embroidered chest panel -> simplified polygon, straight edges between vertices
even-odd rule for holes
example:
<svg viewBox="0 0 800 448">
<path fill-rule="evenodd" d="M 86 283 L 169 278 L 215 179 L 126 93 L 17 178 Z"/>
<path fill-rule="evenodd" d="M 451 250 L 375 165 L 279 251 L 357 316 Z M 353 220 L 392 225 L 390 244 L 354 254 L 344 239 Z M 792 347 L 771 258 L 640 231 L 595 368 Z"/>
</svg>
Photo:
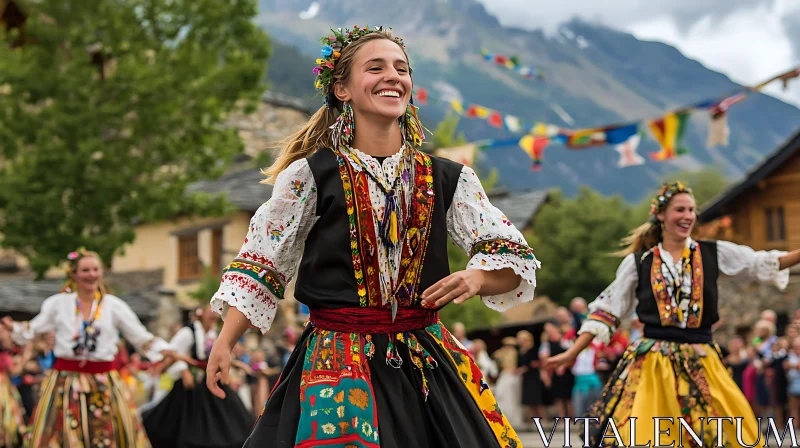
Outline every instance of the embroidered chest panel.
<svg viewBox="0 0 800 448">
<path fill-rule="evenodd" d="M 381 241 L 373 218 L 374 212 L 370 196 L 368 174 L 362 169 L 355 169 L 341 152 L 336 151 L 340 175 L 342 182 L 348 217 L 350 241 L 355 277 L 361 306 L 381 306 L 381 272 L 378 252 Z M 413 190 L 410 207 L 403 206 L 402 210 L 410 210 L 405 219 L 407 229 L 402 241 L 402 257 L 398 276 L 393 292 L 399 306 L 411 306 L 420 302 L 418 287 L 431 229 L 434 204 L 433 169 L 430 157 L 420 151 L 415 151 Z"/>
<path fill-rule="evenodd" d="M 650 275 L 653 294 L 655 298 L 660 320 L 662 326 L 679 326 L 684 317 L 683 312 L 680 308 L 680 291 L 674 291 L 682 289 L 677 285 L 673 286 L 673 292 L 678 298 L 675 304 L 669 294 L 668 283 L 663 274 L 663 262 L 658 247 L 652 252 L 653 260 Z M 684 276 L 687 272 L 691 278 L 691 290 L 687 310 L 688 314 L 685 318 L 687 328 L 699 328 L 702 320 L 703 310 L 703 297 L 704 285 L 703 262 L 700 248 L 696 244 L 692 246 L 689 262 L 683 265 L 683 271 L 676 273 L 680 276 Z"/>
</svg>

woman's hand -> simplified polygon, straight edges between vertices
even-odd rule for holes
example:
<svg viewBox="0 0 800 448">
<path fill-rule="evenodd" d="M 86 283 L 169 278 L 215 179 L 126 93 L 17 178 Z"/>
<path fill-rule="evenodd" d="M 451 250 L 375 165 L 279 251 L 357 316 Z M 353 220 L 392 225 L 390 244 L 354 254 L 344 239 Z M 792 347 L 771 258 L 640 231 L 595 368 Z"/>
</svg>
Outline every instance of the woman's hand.
<svg viewBox="0 0 800 448">
<path fill-rule="evenodd" d="M 478 294 L 485 281 L 485 277 L 486 271 L 474 269 L 470 269 L 456 272 L 444 278 L 424 291 L 422 295 L 422 306 L 429 308 L 439 308 L 453 301 L 457 304 L 461 304 L 472 297 Z"/>
<path fill-rule="evenodd" d="M 577 353 L 574 353 L 571 349 L 560 354 L 553 356 L 549 357 L 543 364 L 543 369 L 550 370 L 561 369 L 559 368 L 565 367 L 573 363 L 577 357 Z"/>
<path fill-rule="evenodd" d="M 4 316 L 0 322 L 10 331 L 13 331 L 13 326 L 14 322 L 11 316 Z"/>
<path fill-rule="evenodd" d="M 209 390 L 217 397 L 223 399 L 226 397 L 225 392 L 218 386 L 218 381 L 225 385 L 230 383 L 231 351 L 225 344 L 214 344 L 208 360 L 206 372 L 206 384 Z"/>
<path fill-rule="evenodd" d="M 182 372 L 182 383 L 185 389 L 194 389 L 195 385 L 195 380 L 190 370 L 191 369 L 187 369 Z"/>
</svg>

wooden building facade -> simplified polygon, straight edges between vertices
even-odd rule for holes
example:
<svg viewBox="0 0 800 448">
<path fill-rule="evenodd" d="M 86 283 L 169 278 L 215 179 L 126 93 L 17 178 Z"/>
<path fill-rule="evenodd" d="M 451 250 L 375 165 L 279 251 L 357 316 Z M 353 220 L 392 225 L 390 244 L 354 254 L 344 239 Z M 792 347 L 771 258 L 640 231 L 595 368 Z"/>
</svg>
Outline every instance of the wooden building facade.
<svg viewBox="0 0 800 448">
<path fill-rule="evenodd" d="M 756 250 L 778 250 L 789 251 L 800 248 L 800 131 L 798 131 L 743 179 L 705 205 L 699 213 L 698 238 L 705 238 L 725 240 L 751 247 Z M 759 285 L 739 279 L 723 277 L 719 282 L 722 326 L 718 332 L 724 334 L 747 334 L 763 310 L 770 309 L 779 315 L 778 331 L 793 318 L 800 302 L 800 268 L 796 267 L 791 270 L 789 285 L 783 292 L 772 286 Z"/>
</svg>

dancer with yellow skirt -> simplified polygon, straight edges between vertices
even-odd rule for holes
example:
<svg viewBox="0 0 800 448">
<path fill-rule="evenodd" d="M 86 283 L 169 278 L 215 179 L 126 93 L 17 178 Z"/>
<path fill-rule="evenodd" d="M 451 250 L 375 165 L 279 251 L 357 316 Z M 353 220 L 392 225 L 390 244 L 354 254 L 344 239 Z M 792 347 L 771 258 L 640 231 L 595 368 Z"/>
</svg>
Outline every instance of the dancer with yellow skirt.
<svg viewBox="0 0 800 448">
<path fill-rule="evenodd" d="M 783 289 L 788 285 L 790 267 L 800 262 L 800 252 L 762 251 L 724 241 L 695 241 L 690 236 L 696 221 L 696 205 L 691 190 L 680 183 L 676 182 L 664 186 L 652 204 L 650 221 L 634 230 L 625 241 L 628 245 L 614 281 L 590 306 L 591 313 L 580 329 L 578 339 L 571 349 L 548 360 L 545 367 L 552 369 L 570 363 L 595 337 L 607 343 L 622 319 L 636 312 L 644 327 L 643 336 L 628 347 L 603 391 L 601 399 L 592 406 L 585 417 L 592 418 L 589 445 L 594 446 L 619 446 L 620 438 L 624 445 L 691 444 L 703 440 L 703 446 L 716 446 L 720 439 L 725 446 L 754 445 L 761 437 L 757 420 L 747 400 L 723 365 L 719 347 L 712 339 L 712 327 L 719 319 L 718 308 L 727 298 L 718 296 L 717 281 L 719 275 L 740 276 Z M 741 431 L 741 440 L 737 440 L 737 428 Z M 611 427 L 612 422 L 618 433 L 618 438 Z"/>
<path fill-rule="evenodd" d="M 67 281 L 61 293 L 48 298 L 43 302 L 40 313 L 28 322 L 15 322 L 5 318 L 2 323 L 13 331 L 12 335 L 18 344 L 32 340 L 35 335 L 52 331 L 55 335 L 54 352 L 56 359 L 47 380 L 43 383 L 38 403 L 32 415 L 29 432 L 24 445 L 33 448 L 58 446 L 64 448 L 82 447 L 149 448 L 150 444 L 132 406 L 130 395 L 113 362 L 118 351 L 120 334 L 131 344 L 153 361 L 161 361 L 164 354 L 171 354 L 171 348 L 166 342 L 147 331 L 130 307 L 118 297 L 108 294 L 103 282 L 102 264 L 97 253 L 80 249 L 67 255 Z"/>
</svg>

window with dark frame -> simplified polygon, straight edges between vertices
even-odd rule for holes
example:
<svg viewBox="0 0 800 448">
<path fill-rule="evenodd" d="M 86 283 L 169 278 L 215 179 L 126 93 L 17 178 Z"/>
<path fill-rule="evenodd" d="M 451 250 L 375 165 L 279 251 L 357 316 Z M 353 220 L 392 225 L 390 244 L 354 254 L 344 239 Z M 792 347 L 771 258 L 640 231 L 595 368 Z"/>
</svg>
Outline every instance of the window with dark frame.
<svg viewBox="0 0 800 448">
<path fill-rule="evenodd" d="M 785 241 L 786 238 L 784 212 L 783 207 L 772 207 L 770 208 L 765 208 L 767 242 L 778 242 Z"/>
<path fill-rule="evenodd" d="M 221 273 L 222 268 L 221 264 L 223 248 L 223 232 L 222 228 L 212 229 L 211 248 L 211 271 L 215 276 Z"/>
<path fill-rule="evenodd" d="M 202 277 L 202 265 L 199 258 L 198 241 L 198 236 L 195 232 L 194 234 L 182 235 L 178 237 L 179 270 L 178 275 L 179 281 L 196 280 Z"/>
</svg>

